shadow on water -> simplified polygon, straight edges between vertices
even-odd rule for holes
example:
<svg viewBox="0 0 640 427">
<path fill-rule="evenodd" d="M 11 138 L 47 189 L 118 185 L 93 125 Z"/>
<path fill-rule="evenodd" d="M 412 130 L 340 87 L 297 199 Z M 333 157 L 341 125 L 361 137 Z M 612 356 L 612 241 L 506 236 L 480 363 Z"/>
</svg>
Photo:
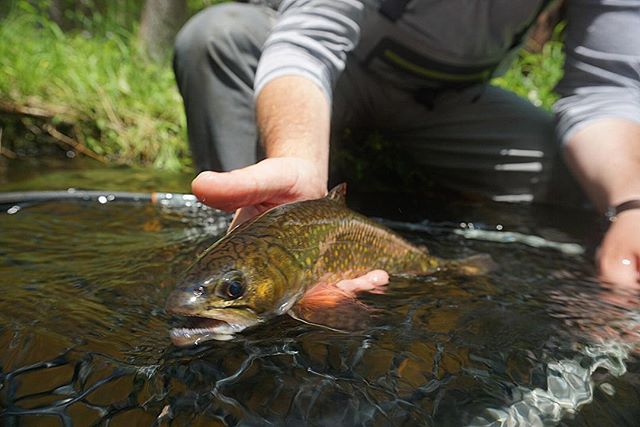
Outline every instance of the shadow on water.
<svg viewBox="0 0 640 427">
<path fill-rule="evenodd" d="M 576 224 L 589 228 L 593 220 L 582 213 L 531 209 L 520 206 L 490 205 L 450 205 L 447 211 L 432 203 L 428 215 L 412 210 L 409 223 L 398 202 L 353 199 L 359 209 L 384 220 L 414 242 L 428 246 L 438 257 L 455 258 L 489 252 L 500 268 L 486 276 L 474 277 L 446 274 L 420 278 L 393 277 L 386 293 L 362 295 L 362 301 L 373 309 L 373 323 L 364 331 L 347 334 L 302 324 L 286 316 L 247 332 L 232 341 L 212 343 L 182 350 L 171 346 L 166 332 L 180 320 L 168 317 L 162 306 L 178 274 L 226 228 L 228 216 L 202 208 L 160 208 L 140 204 L 47 202 L 1 212 L 0 221 L 0 420 L 6 426 L 83 426 L 316 425 L 321 426 L 454 425 L 582 425 L 614 426 L 635 425 L 640 416 L 639 307 L 637 297 L 606 289 L 595 281 L 588 246 Z"/>
</svg>

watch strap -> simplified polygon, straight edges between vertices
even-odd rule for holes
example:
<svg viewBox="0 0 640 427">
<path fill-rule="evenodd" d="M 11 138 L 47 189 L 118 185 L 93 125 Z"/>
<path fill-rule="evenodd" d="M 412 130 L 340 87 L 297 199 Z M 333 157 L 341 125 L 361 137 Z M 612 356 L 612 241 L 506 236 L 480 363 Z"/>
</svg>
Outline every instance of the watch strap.
<svg viewBox="0 0 640 427">
<path fill-rule="evenodd" d="M 634 209 L 640 209 L 640 199 L 632 199 L 611 207 L 606 210 L 605 215 L 606 219 L 610 222 L 614 222 L 619 214 L 624 211 Z"/>
</svg>

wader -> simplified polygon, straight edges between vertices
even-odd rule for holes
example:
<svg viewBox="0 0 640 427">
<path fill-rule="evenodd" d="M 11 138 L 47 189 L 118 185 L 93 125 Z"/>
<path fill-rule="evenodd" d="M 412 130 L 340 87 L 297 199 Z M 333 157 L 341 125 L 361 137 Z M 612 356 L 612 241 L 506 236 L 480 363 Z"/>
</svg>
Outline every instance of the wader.
<svg viewBox="0 0 640 427">
<path fill-rule="evenodd" d="M 412 158 L 424 173 L 446 187 L 503 201 L 548 201 L 551 196 L 557 201 L 557 193 L 578 192 L 559 157 L 559 145 L 556 140 L 552 115 L 516 95 L 486 83 L 506 64 L 502 59 L 489 63 L 469 65 L 448 64 L 426 56 L 412 43 L 409 36 L 398 41 L 395 23 L 410 2 L 403 0 L 384 0 L 378 10 L 368 9 L 362 33 L 377 34 L 376 38 L 363 38 L 355 51 L 349 54 L 346 67 L 337 82 L 333 94 L 332 117 L 332 145 L 340 142 L 336 140 L 345 128 L 375 130 Z M 263 45 L 276 19 L 276 12 L 266 5 L 227 3 L 211 7 L 194 16 L 178 34 L 174 62 L 177 82 L 185 104 L 190 146 L 197 169 L 225 171 L 253 164 L 263 157 L 256 128 L 253 95 L 253 81 Z M 514 40 L 513 47 L 520 45 L 529 26 Z M 534 17 L 548 2 L 540 2 L 534 12 Z M 367 31 L 366 25 L 374 25 L 377 31 Z"/>
</svg>

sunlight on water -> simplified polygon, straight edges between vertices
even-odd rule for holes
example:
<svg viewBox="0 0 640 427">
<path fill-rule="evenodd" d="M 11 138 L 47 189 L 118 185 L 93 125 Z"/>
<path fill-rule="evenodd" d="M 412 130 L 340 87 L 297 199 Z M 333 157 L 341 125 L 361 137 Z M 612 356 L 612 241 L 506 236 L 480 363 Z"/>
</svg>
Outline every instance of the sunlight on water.
<svg viewBox="0 0 640 427">
<path fill-rule="evenodd" d="M 449 224 L 433 224 L 428 222 L 419 224 L 408 223 L 379 219 L 379 221 L 392 228 L 399 230 L 403 230 L 417 232 L 432 232 L 436 230 L 447 231 L 464 237 L 470 239 L 501 243 L 519 243 L 533 247 L 554 249 L 568 255 L 583 255 L 585 251 L 584 247 L 576 243 L 555 242 L 536 235 L 529 235 L 517 232 L 506 231 L 499 231 L 475 228 L 474 223 L 462 223 L 457 227 L 453 227 Z M 498 230 L 502 230 L 502 225 L 498 224 L 495 228 Z"/>
<path fill-rule="evenodd" d="M 183 208 L 107 202 L 49 203 L 6 207 L 0 217 L 0 347 L 0 419 L 3 425 L 88 425 L 108 420 L 110 426 L 151 425 L 372 425 L 449 425 L 460 426 L 589 425 L 610 426 L 633 425 L 640 417 L 639 313 L 637 296 L 604 288 L 594 281 L 590 258 L 583 254 L 586 243 L 576 238 L 561 242 L 512 226 L 526 220 L 515 214 L 502 230 L 487 226 L 470 235 L 468 227 L 399 223 L 388 223 L 413 241 L 446 258 L 458 258 L 489 252 L 500 268 L 487 276 L 471 277 L 447 273 L 422 278 L 393 277 L 386 293 L 362 295 L 362 301 L 372 309 L 372 323 L 363 331 L 347 334 L 304 324 L 284 316 L 226 342 L 214 342 L 195 348 L 177 349 L 170 344 L 168 330 L 182 322 L 164 313 L 164 302 L 178 274 L 226 229 L 230 217 L 195 205 Z"/>
</svg>

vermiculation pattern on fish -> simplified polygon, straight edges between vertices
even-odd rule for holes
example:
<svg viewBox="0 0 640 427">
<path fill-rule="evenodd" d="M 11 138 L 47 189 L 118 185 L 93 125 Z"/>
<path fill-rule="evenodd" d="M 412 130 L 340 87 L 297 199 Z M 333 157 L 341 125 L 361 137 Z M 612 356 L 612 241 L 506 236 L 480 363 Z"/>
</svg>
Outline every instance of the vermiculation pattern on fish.
<svg viewBox="0 0 640 427">
<path fill-rule="evenodd" d="M 318 283 L 333 284 L 341 280 L 355 278 L 373 270 L 382 269 L 390 273 L 431 274 L 450 262 L 430 256 L 425 248 L 417 247 L 390 230 L 347 208 L 344 199 L 346 185 L 340 185 L 332 190 L 325 198 L 282 205 L 265 212 L 254 220 L 237 227 L 205 251 L 186 272 L 167 301 L 167 312 L 197 319 L 197 327 L 171 330 L 172 341 L 177 345 L 192 345 L 210 339 L 229 339 L 236 333 L 248 327 L 289 311 L 304 295 L 306 291 Z"/>
</svg>

